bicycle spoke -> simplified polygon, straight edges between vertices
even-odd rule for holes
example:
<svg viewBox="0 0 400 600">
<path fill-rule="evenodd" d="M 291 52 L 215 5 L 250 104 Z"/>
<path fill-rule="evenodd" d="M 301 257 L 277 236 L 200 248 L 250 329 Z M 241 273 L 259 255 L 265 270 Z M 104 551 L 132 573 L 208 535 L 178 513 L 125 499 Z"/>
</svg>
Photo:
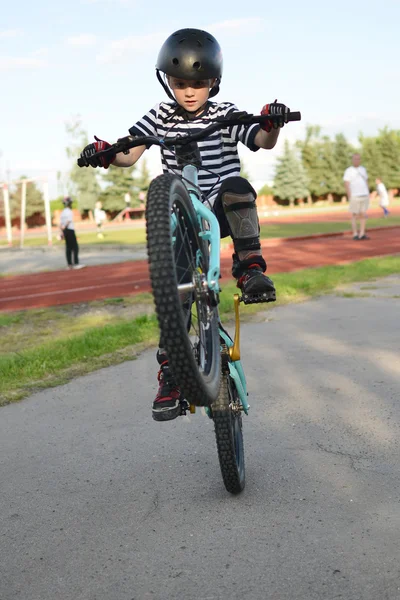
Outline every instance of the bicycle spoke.
<svg viewBox="0 0 400 600">
<path fill-rule="evenodd" d="M 177 257 L 176 255 L 177 270 L 181 271 L 183 267 L 180 267 L 179 262 L 183 250 L 185 254 L 186 262 L 187 266 L 183 274 L 184 275 L 189 272 L 190 273 L 195 267 L 193 259 L 193 252 L 189 257 L 188 248 L 190 248 L 190 240 L 187 228 L 182 232 L 181 219 L 177 219 L 178 227 L 179 227 L 180 239 L 181 244 L 179 250 Z M 178 284 L 182 281 L 183 277 L 179 279 Z"/>
<path fill-rule="evenodd" d="M 175 216 L 174 220 L 175 226 L 174 232 L 175 246 L 175 268 L 178 280 L 178 284 L 193 282 L 195 272 L 202 271 L 202 261 L 200 256 L 200 264 L 196 249 L 195 234 L 191 226 L 191 223 L 187 223 L 183 215 L 180 211 L 179 207 L 173 205 L 172 210 Z M 191 345 L 194 351 L 196 350 L 199 361 L 203 367 L 209 361 L 208 338 L 207 334 L 209 323 L 209 316 L 194 292 L 192 298 L 192 305 L 190 317 L 190 331 Z M 183 306 L 186 301 L 182 301 Z"/>
</svg>

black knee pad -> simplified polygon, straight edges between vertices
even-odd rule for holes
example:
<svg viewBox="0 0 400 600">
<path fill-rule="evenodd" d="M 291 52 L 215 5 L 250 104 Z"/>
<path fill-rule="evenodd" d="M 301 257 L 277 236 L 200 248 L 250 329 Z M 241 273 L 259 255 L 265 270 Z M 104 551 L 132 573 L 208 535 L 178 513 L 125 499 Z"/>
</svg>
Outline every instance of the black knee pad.
<svg viewBox="0 0 400 600">
<path fill-rule="evenodd" d="M 246 251 L 255 251 L 260 249 L 259 234 L 259 224 L 256 203 L 256 193 L 251 185 L 246 179 L 239 177 L 234 177 L 224 182 L 220 189 L 221 202 L 231 234 L 234 244 L 235 252 Z"/>
<path fill-rule="evenodd" d="M 222 200 L 222 196 L 226 193 L 241 195 L 253 194 L 254 201 L 257 195 L 254 189 L 251 185 L 245 178 L 238 176 L 232 176 L 222 181 L 213 209 L 220 225 L 221 238 L 230 236 L 234 239 L 225 211 Z"/>
<path fill-rule="evenodd" d="M 222 196 L 225 192 L 229 192 L 240 195 L 250 193 L 254 196 L 255 200 L 257 196 L 256 192 L 247 179 L 239 176 L 232 176 L 222 181 L 219 191 L 218 196 Z"/>
</svg>

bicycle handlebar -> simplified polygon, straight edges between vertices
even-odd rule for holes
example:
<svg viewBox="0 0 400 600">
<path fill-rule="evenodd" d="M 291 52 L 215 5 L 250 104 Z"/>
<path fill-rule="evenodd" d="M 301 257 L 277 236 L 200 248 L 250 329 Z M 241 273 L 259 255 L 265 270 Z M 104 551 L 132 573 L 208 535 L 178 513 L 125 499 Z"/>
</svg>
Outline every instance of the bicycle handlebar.
<svg viewBox="0 0 400 600">
<path fill-rule="evenodd" d="M 196 133 L 183 136 L 171 137 L 165 139 L 154 136 L 139 136 L 141 137 L 128 136 L 121 138 L 115 143 L 111 145 L 117 154 L 121 152 L 127 154 L 131 148 L 145 145 L 148 149 L 151 145 L 156 145 L 168 147 L 178 145 L 184 145 L 204 139 L 217 130 L 227 126 L 262 123 L 266 121 L 273 121 L 282 117 L 279 115 L 255 115 L 243 112 L 236 112 L 227 117 L 220 117 L 213 123 L 204 129 Z M 298 110 L 294 112 L 289 112 L 287 116 L 287 121 L 301 121 L 301 114 Z M 77 161 L 78 166 L 83 168 L 87 164 L 85 159 L 79 158 Z M 109 152 L 110 148 L 100 151 L 91 156 L 100 156 Z"/>
</svg>

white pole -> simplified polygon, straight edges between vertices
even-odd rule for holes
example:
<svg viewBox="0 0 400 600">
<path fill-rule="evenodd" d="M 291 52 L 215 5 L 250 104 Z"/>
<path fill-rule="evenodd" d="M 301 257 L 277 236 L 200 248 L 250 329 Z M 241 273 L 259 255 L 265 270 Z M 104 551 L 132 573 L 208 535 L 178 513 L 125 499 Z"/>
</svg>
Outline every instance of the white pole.
<svg viewBox="0 0 400 600">
<path fill-rule="evenodd" d="M 50 247 L 52 244 L 52 231 L 51 216 L 50 207 L 49 194 L 48 183 L 46 179 L 43 183 L 43 193 L 45 208 L 45 215 L 47 231 L 48 243 Z"/>
<path fill-rule="evenodd" d="M 20 246 L 21 250 L 23 248 L 25 228 L 26 210 L 26 180 L 22 180 L 21 195 L 21 204 L 20 227 Z"/>
<path fill-rule="evenodd" d="M 5 220 L 7 236 L 8 245 L 12 247 L 12 232 L 10 212 L 9 198 L 9 194 L 8 185 L 4 182 L 2 186 L 3 193 L 3 197 L 5 213 Z"/>
</svg>

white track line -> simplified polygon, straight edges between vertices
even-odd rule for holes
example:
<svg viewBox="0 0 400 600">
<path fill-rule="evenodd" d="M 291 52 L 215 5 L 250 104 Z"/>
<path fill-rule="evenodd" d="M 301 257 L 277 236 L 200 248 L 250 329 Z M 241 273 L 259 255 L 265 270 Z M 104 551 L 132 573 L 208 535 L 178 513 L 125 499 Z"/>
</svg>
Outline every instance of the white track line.
<svg viewBox="0 0 400 600">
<path fill-rule="evenodd" d="M 119 282 L 115 286 L 115 282 L 97 285 L 61 290 L 30 294 L 14 296 L 10 296 L 5 298 L 0 298 L 0 302 L 6 302 L 15 300 L 19 300 L 27 298 L 32 298 L 64 294 L 72 294 L 78 292 L 96 289 L 111 287 L 118 287 L 133 286 L 133 289 L 139 289 L 141 281 L 133 281 L 127 282 Z M 149 283 L 149 280 L 143 280 L 143 283 Z"/>
</svg>

